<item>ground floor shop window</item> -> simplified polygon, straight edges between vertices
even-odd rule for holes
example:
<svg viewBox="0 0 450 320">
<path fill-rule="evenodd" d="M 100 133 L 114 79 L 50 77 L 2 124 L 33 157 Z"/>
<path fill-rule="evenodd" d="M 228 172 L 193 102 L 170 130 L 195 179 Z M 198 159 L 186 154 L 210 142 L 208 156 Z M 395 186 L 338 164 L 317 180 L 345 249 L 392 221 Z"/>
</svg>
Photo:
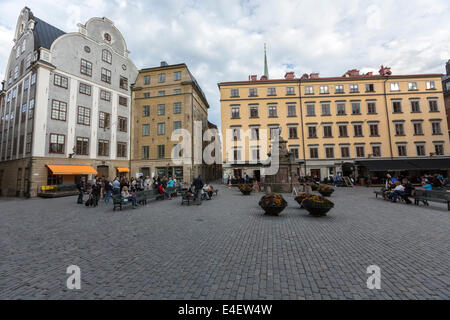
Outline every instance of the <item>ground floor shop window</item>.
<svg viewBox="0 0 450 320">
<path fill-rule="evenodd" d="M 63 179 L 62 175 L 54 175 L 49 171 L 47 179 L 47 185 L 58 185 L 62 184 Z"/>
</svg>

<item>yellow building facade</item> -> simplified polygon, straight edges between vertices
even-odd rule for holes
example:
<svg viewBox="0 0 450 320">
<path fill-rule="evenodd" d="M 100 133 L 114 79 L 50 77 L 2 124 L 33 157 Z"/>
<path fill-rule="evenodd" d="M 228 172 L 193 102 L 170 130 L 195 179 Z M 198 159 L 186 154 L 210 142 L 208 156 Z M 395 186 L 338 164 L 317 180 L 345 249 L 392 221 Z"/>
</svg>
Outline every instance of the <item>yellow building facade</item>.
<svg viewBox="0 0 450 320">
<path fill-rule="evenodd" d="M 317 176 L 322 179 L 352 167 L 354 176 L 364 174 L 382 163 L 387 171 L 398 168 L 392 160 L 421 160 L 420 165 L 412 165 L 407 169 L 434 169 L 434 165 L 424 164 L 424 160 L 433 159 L 448 160 L 450 166 L 450 146 L 441 79 L 441 74 L 392 76 L 390 69 L 382 67 L 379 75 L 367 74 L 361 75 L 358 70 L 350 70 L 343 77 L 321 78 L 318 74 L 304 75 L 297 79 L 292 72 L 286 74 L 285 79 L 271 80 L 263 76 L 261 81 L 251 75 L 248 81 L 219 83 L 221 99 L 222 132 L 224 142 L 223 155 L 224 167 L 228 173 L 237 176 L 249 175 L 257 178 L 260 173 L 261 161 L 268 157 L 261 145 L 270 144 L 270 134 L 277 134 L 277 128 L 281 128 L 281 135 L 297 159 L 299 166 L 299 175 Z M 267 137 L 258 136 L 264 129 L 268 131 Z M 254 151 L 260 146 L 261 152 Z"/>
<path fill-rule="evenodd" d="M 203 92 L 185 64 L 169 65 L 162 61 L 161 66 L 140 70 L 136 83 L 133 89 L 131 152 L 131 175 L 135 176 L 140 174 L 151 177 L 156 175 L 176 178 L 191 182 L 194 176 L 202 175 L 204 179 L 214 179 L 216 173 L 204 164 L 195 164 L 193 157 L 185 158 L 186 154 L 181 156 L 185 159 L 182 164 L 175 164 L 172 157 L 172 150 L 180 141 L 172 141 L 172 132 L 177 129 L 184 129 L 188 131 L 192 140 L 194 133 L 195 121 L 201 122 L 201 134 L 208 129 L 208 113 L 209 105 Z"/>
</svg>

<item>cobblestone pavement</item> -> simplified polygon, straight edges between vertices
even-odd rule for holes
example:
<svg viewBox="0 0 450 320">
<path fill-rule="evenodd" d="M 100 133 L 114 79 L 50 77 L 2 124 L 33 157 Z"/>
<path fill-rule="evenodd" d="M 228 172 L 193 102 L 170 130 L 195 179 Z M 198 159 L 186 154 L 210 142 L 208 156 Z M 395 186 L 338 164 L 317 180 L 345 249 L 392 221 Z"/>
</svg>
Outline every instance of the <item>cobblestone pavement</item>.
<svg viewBox="0 0 450 320">
<path fill-rule="evenodd" d="M 0 299 L 276 299 L 450 299 L 450 215 L 445 205 L 435 204 L 428 208 L 397 204 L 375 199 L 372 188 L 338 189 L 332 197 L 337 205 L 326 218 L 313 218 L 299 208 L 292 196 L 286 195 L 289 205 L 280 217 L 265 217 L 257 204 L 261 194 L 248 197 L 242 196 L 238 190 L 220 187 L 219 197 L 198 206 L 182 206 L 180 197 L 171 201 L 154 202 L 135 210 L 128 208 L 121 212 L 103 204 L 98 209 L 90 209 L 76 204 L 76 198 L 17 200 L 0 200 Z M 72 292 L 66 288 L 66 268 L 74 264 L 81 268 L 82 290 Z M 368 290 L 366 283 L 369 276 L 366 272 L 368 265 L 378 265 L 381 269 L 381 290 Z"/>
</svg>

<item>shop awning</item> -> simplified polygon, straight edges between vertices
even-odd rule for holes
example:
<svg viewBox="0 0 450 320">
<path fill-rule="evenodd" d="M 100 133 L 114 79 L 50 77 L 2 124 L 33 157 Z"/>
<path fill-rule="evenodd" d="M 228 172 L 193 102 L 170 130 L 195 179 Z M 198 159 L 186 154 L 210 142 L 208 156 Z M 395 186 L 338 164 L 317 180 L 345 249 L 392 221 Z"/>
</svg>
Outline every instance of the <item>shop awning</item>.
<svg viewBox="0 0 450 320">
<path fill-rule="evenodd" d="M 54 175 L 87 175 L 91 174 L 96 175 L 98 174 L 96 170 L 93 167 L 84 165 L 47 165 L 47 166 Z"/>
<path fill-rule="evenodd" d="M 120 173 L 129 173 L 130 171 L 130 169 L 128 168 L 117 168 L 117 171 Z"/>
<path fill-rule="evenodd" d="M 357 165 L 365 167 L 370 171 L 376 172 L 385 171 L 399 171 L 416 170 L 414 171 L 423 170 L 446 170 L 450 169 L 450 158 L 445 159 L 409 159 L 401 160 L 377 160 L 357 161 Z"/>
</svg>

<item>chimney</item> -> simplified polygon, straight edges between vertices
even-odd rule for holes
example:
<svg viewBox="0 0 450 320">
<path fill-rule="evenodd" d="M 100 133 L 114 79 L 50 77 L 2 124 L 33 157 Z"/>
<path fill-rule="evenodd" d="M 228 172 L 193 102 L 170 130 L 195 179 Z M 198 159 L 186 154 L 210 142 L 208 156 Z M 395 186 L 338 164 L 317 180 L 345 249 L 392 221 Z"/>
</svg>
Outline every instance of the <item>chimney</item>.
<svg viewBox="0 0 450 320">
<path fill-rule="evenodd" d="M 351 69 L 353 70 L 348 70 L 344 75 L 343 77 L 355 77 L 360 76 L 360 71 L 356 69 Z"/>
<path fill-rule="evenodd" d="M 161 63 L 161 67 L 167 67 L 168 65 L 169 64 L 165 61 L 162 61 Z"/>
<path fill-rule="evenodd" d="M 319 77 L 319 73 L 311 73 L 310 75 L 310 79 L 318 79 Z"/>
<path fill-rule="evenodd" d="M 294 80 L 295 76 L 295 73 L 293 72 L 287 72 L 285 75 L 285 79 L 288 80 Z"/>
<path fill-rule="evenodd" d="M 257 75 L 250 75 L 249 77 L 249 81 L 257 81 Z"/>
<path fill-rule="evenodd" d="M 392 75 L 391 68 L 389 67 L 385 67 L 382 65 L 379 71 L 379 74 L 382 76 L 388 76 Z"/>
<path fill-rule="evenodd" d="M 369 72 L 365 75 L 370 77 L 373 76 L 373 72 Z"/>
<path fill-rule="evenodd" d="M 446 65 L 446 72 L 447 76 L 450 76 L 450 60 L 449 60 Z"/>
<path fill-rule="evenodd" d="M 305 73 L 305 74 L 302 75 L 301 79 L 309 79 L 309 75 Z"/>
</svg>

